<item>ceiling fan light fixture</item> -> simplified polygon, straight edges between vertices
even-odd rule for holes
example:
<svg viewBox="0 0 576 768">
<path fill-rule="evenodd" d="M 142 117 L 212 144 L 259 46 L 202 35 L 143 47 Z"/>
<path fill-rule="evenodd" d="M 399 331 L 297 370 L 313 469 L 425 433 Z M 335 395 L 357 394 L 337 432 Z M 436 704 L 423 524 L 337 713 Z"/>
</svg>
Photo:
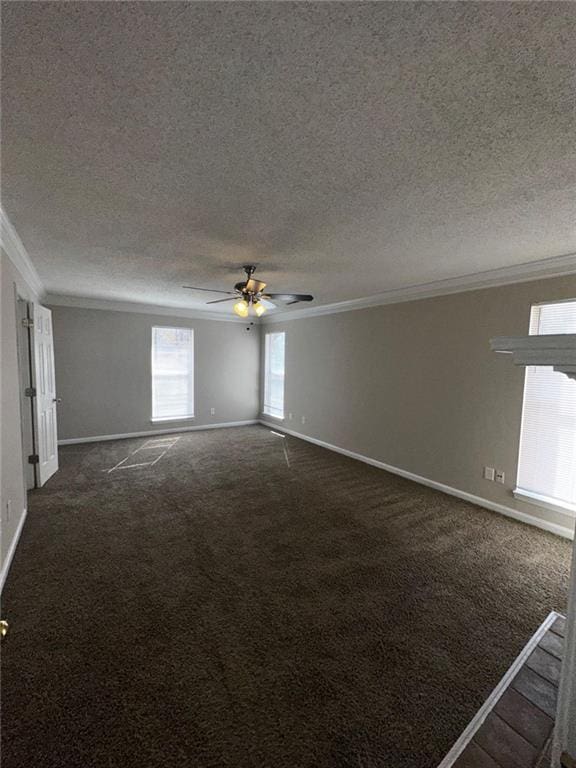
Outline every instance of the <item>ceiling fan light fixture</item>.
<svg viewBox="0 0 576 768">
<path fill-rule="evenodd" d="M 222 302 L 234 302 L 233 310 L 236 315 L 243 319 L 247 318 L 251 314 L 261 317 L 268 309 L 273 309 L 277 306 L 273 302 L 277 299 L 285 302 L 289 305 L 301 302 L 308 302 L 313 301 L 313 296 L 309 294 L 281 293 L 263 293 L 267 283 L 253 279 L 253 274 L 256 268 L 254 265 L 247 265 L 243 267 L 246 277 L 244 281 L 236 283 L 233 291 L 186 285 L 182 288 L 198 291 L 223 294 L 228 297 L 210 300 L 207 304 L 218 304 Z"/>
<path fill-rule="evenodd" d="M 257 300 L 253 302 L 253 307 L 255 314 L 259 317 L 260 317 L 266 312 L 266 308 L 262 303 L 262 302 Z"/>
<path fill-rule="evenodd" d="M 244 318 L 248 317 L 249 311 L 249 306 L 247 301 L 243 297 L 233 305 L 233 310 L 239 317 Z"/>
</svg>

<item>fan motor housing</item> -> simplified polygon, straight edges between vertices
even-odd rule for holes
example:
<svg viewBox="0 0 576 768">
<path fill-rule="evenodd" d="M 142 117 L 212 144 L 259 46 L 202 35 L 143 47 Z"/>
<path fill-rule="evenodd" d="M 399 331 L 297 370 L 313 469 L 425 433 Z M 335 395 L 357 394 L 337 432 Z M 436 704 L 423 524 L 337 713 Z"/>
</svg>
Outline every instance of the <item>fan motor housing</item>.
<svg viewBox="0 0 576 768">
<path fill-rule="evenodd" d="M 266 286 L 266 283 L 261 282 L 252 278 L 247 281 L 235 284 L 235 290 L 239 292 L 244 294 L 255 295 L 259 294 L 263 291 Z"/>
</svg>

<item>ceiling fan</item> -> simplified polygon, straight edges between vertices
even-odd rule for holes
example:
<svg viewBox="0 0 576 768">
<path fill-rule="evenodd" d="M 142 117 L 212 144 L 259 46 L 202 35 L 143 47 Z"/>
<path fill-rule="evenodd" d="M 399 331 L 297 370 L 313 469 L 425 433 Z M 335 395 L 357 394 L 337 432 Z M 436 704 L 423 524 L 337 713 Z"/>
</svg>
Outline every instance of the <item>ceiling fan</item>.
<svg viewBox="0 0 576 768">
<path fill-rule="evenodd" d="M 243 267 L 247 280 L 235 284 L 233 291 L 216 290 L 192 286 L 182 286 L 183 288 L 206 292 L 228 294 L 228 298 L 219 299 L 208 301 L 207 304 L 219 303 L 229 301 L 236 301 L 232 308 L 236 314 L 243 318 L 248 317 L 251 309 L 259 318 L 268 308 L 276 306 L 268 300 L 273 299 L 286 301 L 288 305 L 300 302 L 308 302 L 313 300 L 313 296 L 308 294 L 278 293 L 263 293 L 267 283 L 255 280 L 252 276 L 256 269 L 255 265 L 247 265 Z"/>
</svg>

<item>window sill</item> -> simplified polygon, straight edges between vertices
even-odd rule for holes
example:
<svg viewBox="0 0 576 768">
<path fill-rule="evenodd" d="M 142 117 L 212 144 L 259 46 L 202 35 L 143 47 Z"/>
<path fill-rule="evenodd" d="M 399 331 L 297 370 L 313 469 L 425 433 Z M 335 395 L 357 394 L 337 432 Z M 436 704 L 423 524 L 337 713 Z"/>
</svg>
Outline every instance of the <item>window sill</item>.
<svg viewBox="0 0 576 768">
<path fill-rule="evenodd" d="M 265 418 L 270 418 L 274 419 L 278 421 L 284 421 L 286 417 L 282 416 L 278 416 L 273 414 L 271 414 L 264 411 L 262 413 L 262 417 Z"/>
<path fill-rule="evenodd" d="M 569 504 L 555 499 L 522 489 L 516 488 L 513 492 L 513 496 L 519 500 L 572 517 L 576 517 L 576 505 Z"/>
<path fill-rule="evenodd" d="M 195 419 L 195 416 L 187 416 L 183 417 L 176 417 L 154 418 L 150 419 L 151 424 L 152 423 L 175 422 L 190 421 Z"/>
</svg>

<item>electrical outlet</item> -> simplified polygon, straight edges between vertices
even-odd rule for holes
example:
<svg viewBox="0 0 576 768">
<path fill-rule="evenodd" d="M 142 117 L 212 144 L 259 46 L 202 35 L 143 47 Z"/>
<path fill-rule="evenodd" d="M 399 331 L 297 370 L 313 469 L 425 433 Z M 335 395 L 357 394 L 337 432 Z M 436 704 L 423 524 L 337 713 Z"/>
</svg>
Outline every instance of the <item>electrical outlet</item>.
<svg viewBox="0 0 576 768">
<path fill-rule="evenodd" d="M 213 417 L 215 414 L 215 409 L 216 408 L 212 407 L 210 409 L 210 413 Z"/>
<path fill-rule="evenodd" d="M 288 415 L 289 420 L 292 420 L 293 418 L 293 414 L 290 412 Z"/>
<path fill-rule="evenodd" d="M 303 416 L 301 418 L 301 423 L 304 424 L 306 423 L 306 418 L 307 417 Z"/>
<path fill-rule="evenodd" d="M 497 483 L 504 484 L 505 482 L 505 475 L 504 471 L 496 470 L 495 475 L 495 480 Z"/>
<path fill-rule="evenodd" d="M 485 466 L 484 469 L 484 479 L 491 481 L 494 481 L 495 477 L 495 469 L 491 467 Z"/>
</svg>

